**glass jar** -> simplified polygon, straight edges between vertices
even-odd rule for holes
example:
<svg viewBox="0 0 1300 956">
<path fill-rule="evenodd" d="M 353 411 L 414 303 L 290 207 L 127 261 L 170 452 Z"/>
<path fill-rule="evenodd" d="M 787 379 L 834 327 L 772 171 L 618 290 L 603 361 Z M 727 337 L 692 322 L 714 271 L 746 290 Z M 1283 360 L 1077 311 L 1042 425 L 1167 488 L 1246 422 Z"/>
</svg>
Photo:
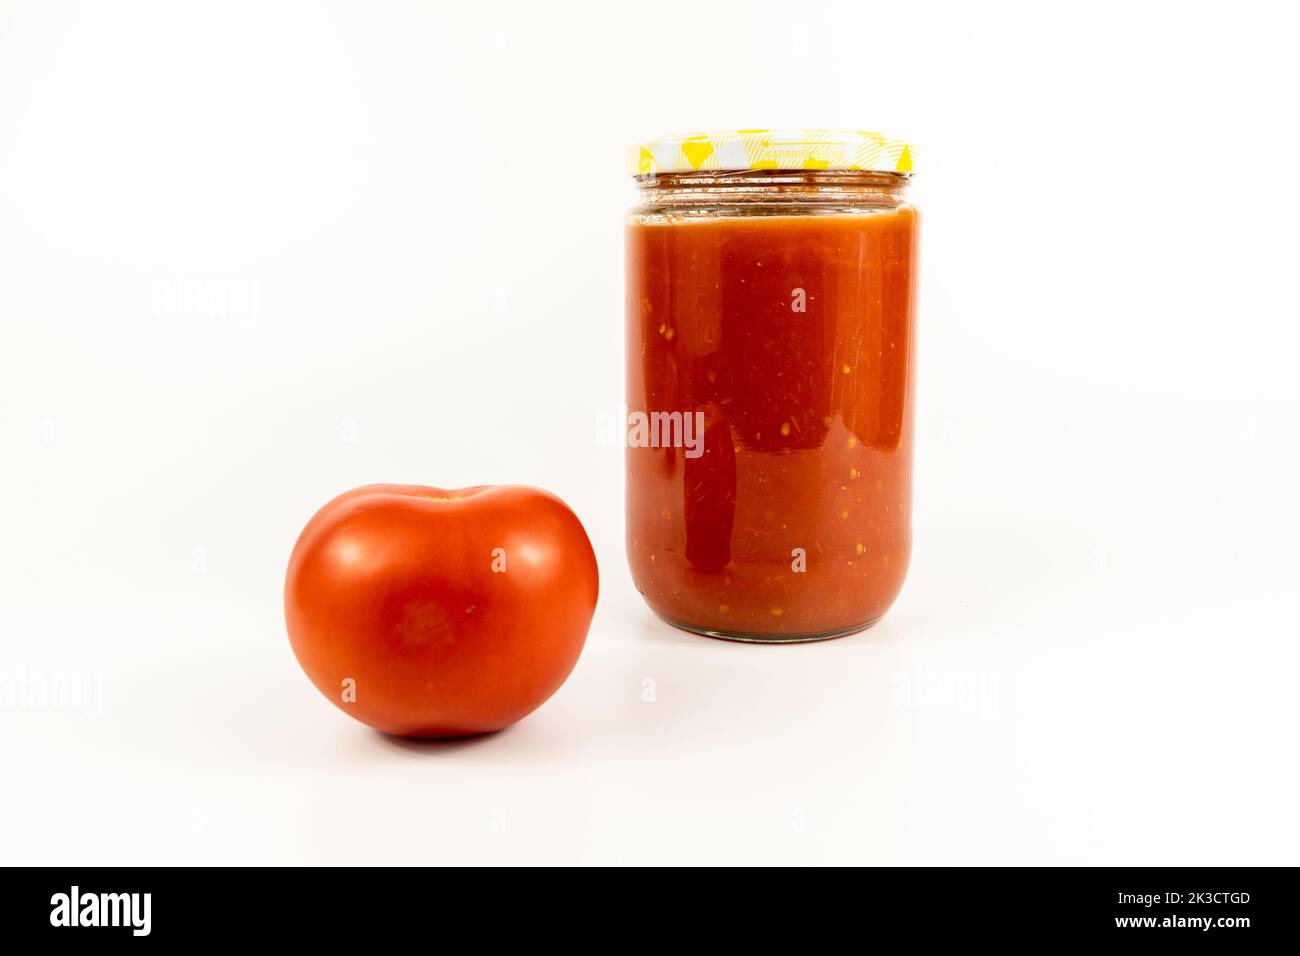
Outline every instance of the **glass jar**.
<svg viewBox="0 0 1300 956">
<path fill-rule="evenodd" d="M 740 131 L 664 139 L 638 148 L 632 157 L 640 199 L 627 224 L 627 549 L 634 582 L 652 609 L 673 625 L 708 636 L 757 641 L 805 641 L 841 636 L 870 626 L 882 616 L 901 590 L 909 559 L 915 342 L 913 313 L 917 212 L 902 199 L 911 174 L 910 146 L 867 133 Z"/>
</svg>

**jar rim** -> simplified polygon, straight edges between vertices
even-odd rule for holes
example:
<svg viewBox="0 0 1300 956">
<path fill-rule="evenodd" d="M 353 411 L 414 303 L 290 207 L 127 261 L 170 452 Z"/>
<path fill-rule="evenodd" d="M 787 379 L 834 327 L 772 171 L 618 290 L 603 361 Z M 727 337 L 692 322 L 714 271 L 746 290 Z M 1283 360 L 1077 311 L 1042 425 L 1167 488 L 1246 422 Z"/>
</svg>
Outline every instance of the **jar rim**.
<svg viewBox="0 0 1300 956">
<path fill-rule="evenodd" d="M 634 176 L 663 173 L 702 171 L 789 170 L 870 171 L 913 174 L 914 147 L 906 141 L 867 131 L 816 129 L 746 129 L 670 135 L 642 142 L 629 149 L 630 174 Z"/>
</svg>

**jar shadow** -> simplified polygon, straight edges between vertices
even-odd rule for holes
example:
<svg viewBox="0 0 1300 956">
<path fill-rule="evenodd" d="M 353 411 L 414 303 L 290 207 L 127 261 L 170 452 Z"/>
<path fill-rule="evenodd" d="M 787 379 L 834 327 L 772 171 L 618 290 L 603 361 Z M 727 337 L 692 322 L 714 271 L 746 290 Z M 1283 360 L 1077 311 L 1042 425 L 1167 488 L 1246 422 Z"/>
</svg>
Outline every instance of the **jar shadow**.
<svg viewBox="0 0 1300 956">
<path fill-rule="evenodd" d="M 668 642 L 676 644 L 714 648 L 725 645 L 746 646 L 785 646 L 818 645 L 837 642 L 851 638 L 870 639 L 869 635 L 877 632 L 880 618 L 864 624 L 825 634 L 790 637 L 762 638 L 738 634 L 734 635 L 695 629 L 678 625 L 647 607 L 639 614 L 633 626 L 638 638 L 652 640 L 660 644 Z"/>
</svg>

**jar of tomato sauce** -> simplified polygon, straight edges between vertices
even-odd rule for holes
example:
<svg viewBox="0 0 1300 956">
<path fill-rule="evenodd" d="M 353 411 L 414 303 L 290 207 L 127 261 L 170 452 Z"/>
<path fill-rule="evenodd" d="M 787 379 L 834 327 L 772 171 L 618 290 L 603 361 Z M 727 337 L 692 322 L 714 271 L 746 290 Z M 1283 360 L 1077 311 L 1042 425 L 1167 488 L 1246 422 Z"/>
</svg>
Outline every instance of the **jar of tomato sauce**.
<svg viewBox="0 0 1300 956">
<path fill-rule="evenodd" d="M 903 198 L 912 172 L 912 148 L 900 141 L 866 132 L 743 130 L 664 138 L 634 148 L 631 161 L 640 199 L 626 228 L 627 549 L 634 582 L 652 609 L 671 624 L 699 634 L 741 640 L 791 642 L 837 637 L 868 627 L 883 615 L 901 590 L 909 559 L 914 402 L 914 313 L 917 213 Z"/>
</svg>

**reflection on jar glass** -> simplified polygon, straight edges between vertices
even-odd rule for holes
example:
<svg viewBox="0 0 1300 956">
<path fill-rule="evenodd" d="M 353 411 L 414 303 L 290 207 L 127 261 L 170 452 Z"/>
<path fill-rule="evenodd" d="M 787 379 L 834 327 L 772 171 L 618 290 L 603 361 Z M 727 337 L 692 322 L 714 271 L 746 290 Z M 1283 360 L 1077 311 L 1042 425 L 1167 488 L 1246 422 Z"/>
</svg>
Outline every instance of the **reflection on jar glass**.
<svg viewBox="0 0 1300 956">
<path fill-rule="evenodd" d="M 661 140 L 638 148 L 634 156 L 640 199 L 627 225 L 627 547 L 634 582 L 654 611 L 675 625 L 712 636 L 771 641 L 812 640 L 850 633 L 878 621 L 900 591 L 909 560 L 914 362 L 913 300 L 917 214 L 902 198 L 911 174 L 911 150 L 904 143 L 869 133 L 745 131 Z"/>
</svg>

